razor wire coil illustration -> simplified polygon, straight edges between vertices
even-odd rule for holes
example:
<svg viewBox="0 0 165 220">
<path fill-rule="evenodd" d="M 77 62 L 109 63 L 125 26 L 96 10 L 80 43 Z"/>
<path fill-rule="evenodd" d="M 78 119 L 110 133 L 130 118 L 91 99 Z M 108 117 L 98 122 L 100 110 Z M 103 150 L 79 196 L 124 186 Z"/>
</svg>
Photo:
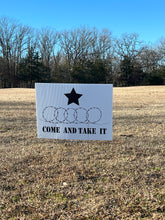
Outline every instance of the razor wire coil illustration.
<svg viewBox="0 0 165 220">
<path fill-rule="evenodd" d="M 86 124 L 94 124 L 101 120 L 102 116 L 102 111 L 97 107 L 92 107 L 88 109 L 87 109 L 80 107 L 75 109 L 73 108 L 66 108 L 60 107 L 48 106 L 44 108 L 42 112 L 42 116 L 45 121 L 45 122 L 56 123 L 65 123 Z"/>
</svg>

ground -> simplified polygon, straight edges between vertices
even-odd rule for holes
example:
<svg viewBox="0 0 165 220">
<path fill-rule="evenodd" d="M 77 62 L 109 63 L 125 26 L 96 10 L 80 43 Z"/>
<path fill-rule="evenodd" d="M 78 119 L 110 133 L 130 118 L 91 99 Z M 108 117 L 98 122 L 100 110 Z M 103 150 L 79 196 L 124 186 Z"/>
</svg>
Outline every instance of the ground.
<svg viewBox="0 0 165 220">
<path fill-rule="evenodd" d="M 165 105 L 165 86 L 153 86 L 149 87 L 140 87 L 114 88 L 113 93 L 113 141 L 73 141 L 38 139 L 36 131 L 36 120 L 35 89 L 0 89 L 0 96 L 0 196 L 0 213 L 1 219 L 91 219 L 165 219 Z"/>
</svg>

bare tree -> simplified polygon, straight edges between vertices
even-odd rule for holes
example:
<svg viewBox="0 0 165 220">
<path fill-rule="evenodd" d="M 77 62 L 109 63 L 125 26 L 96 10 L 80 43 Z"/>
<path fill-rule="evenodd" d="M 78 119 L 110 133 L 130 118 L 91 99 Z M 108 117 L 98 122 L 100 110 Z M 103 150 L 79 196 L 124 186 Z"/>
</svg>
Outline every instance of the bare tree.
<svg viewBox="0 0 165 220">
<path fill-rule="evenodd" d="M 159 53 L 159 55 L 161 59 L 160 63 L 162 64 L 160 65 L 165 65 L 165 38 L 162 38 L 160 41 L 160 42 L 157 48 Z"/>
<path fill-rule="evenodd" d="M 139 57 L 140 58 L 140 62 L 144 71 L 144 72 L 149 73 L 150 73 L 154 70 L 155 70 L 160 66 L 160 62 L 162 58 L 161 53 L 161 51 L 157 49 L 159 48 L 154 48 L 147 46 L 143 48 Z"/>
<path fill-rule="evenodd" d="M 72 31 L 66 31 L 62 32 L 60 39 L 60 45 L 64 55 L 66 57 L 68 68 L 68 72 L 70 72 L 71 71 L 73 66 L 79 66 L 80 69 L 87 68 L 86 64 L 90 62 L 94 63 L 97 59 L 97 62 L 101 62 L 103 61 L 102 65 L 106 68 L 105 65 L 107 65 L 107 61 L 110 63 L 112 60 L 112 55 L 114 50 L 112 44 L 112 40 L 111 33 L 109 30 L 105 29 L 100 32 L 95 28 L 91 29 L 83 27 L 84 28 L 78 28 Z"/>
<path fill-rule="evenodd" d="M 68 31 L 64 31 L 61 33 L 60 40 L 60 46 L 62 50 L 63 55 L 65 58 L 68 71 L 68 73 L 70 76 L 70 80 L 71 82 L 71 77 L 70 73 L 73 66 L 74 65 L 79 65 L 83 66 L 87 59 L 88 59 L 92 41 L 92 33 L 89 29 L 85 28 L 79 28 L 74 30 Z"/>
<path fill-rule="evenodd" d="M 13 81 L 12 66 L 13 53 L 12 55 L 13 50 L 14 49 L 12 49 L 15 42 L 15 36 L 18 25 L 15 21 L 6 17 L 1 17 L 0 20 L 0 51 L 3 57 L 3 58 L 6 68 L 5 67 L 6 72 L 4 73 L 6 76 L 6 86 L 14 86 L 12 85 Z"/>
<path fill-rule="evenodd" d="M 58 33 L 53 30 L 47 29 L 48 28 L 44 28 L 39 32 L 38 43 L 39 52 L 41 56 L 42 61 L 48 68 L 50 65 L 51 57 L 53 57 L 56 47 L 58 40 Z"/>
<path fill-rule="evenodd" d="M 105 60 L 107 57 L 112 55 L 113 48 L 112 43 L 113 43 L 112 40 L 111 33 L 108 29 L 104 29 L 100 32 L 95 32 L 94 37 L 95 35 L 95 46 L 96 50 L 95 52 L 99 57 L 101 59 Z"/>
<path fill-rule="evenodd" d="M 13 46 L 13 51 L 14 49 L 13 54 L 14 54 L 16 58 L 16 62 L 19 63 L 23 56 L 24 57 L 25 56 L 28 46 L 28 42 L 30 37 L 31 39 L 32 30 L 29 26 L 25 26 L 20 24 L 17 29 L 17 31 L 15 35 L 15 42 Z"/>
<path fill-rule="evenodd" d="M 133 60 L 137 57 L 138 57 L 141 52 L 142 46 L 142 41 L 139 40 L 139 35 L 135 33 L 131 34 L 123 34 L 121 38 L 116 40 L 116 52 L 118 56 L 122 59 L 126 56 Z"/>
<path fill-rule="evenodd" d="M 6 17 L 1 17 L 0 20 L 0 52 L 3 58 L 5 68 L 5 72 L 3 74 L 7 75 L 6 76 L 6 82 L 9 84 L 5 86 L 9 86 L 13 87 L 15 84 L 15 82 L 17 74 L 17 66 L 20 61 L 22 57 L 23 52 L 27 49 L 27 42 L 28 36 L 30 32 L 30 28 L 29 27 L 18 24 L 18 22 L 12 19 L 10 19 Z"/>
</svg>

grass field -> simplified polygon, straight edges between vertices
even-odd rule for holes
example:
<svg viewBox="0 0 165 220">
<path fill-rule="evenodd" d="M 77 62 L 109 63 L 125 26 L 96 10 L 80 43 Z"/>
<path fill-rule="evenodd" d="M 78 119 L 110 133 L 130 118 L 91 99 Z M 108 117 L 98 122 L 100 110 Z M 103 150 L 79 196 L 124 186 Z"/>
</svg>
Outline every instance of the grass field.
<svg viewBox="0 0 165 220">
<path fill-rule="evenodd" d="M 36 128 L 35 89 L 0 89 L 0 219 L 69 219 L 92 219 L 165 219 L 165 86 L 155 87 L 144 87 L 114 88 L 113 117 L 113 141 L 96 141 L 92 142 L 74 141 L 62 141 L 41 139 L 37 139 Z"/>
</svg>

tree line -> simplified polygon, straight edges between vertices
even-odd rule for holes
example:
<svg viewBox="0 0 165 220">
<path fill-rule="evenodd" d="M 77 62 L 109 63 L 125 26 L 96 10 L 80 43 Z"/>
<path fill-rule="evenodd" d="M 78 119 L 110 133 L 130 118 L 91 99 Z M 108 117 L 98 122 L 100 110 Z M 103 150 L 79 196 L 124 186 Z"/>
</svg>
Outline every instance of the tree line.
<svg viewBox="0 0 165 220">
<path fill-rule="evenodd" d="M 155 46 L 146 44 L 139 40 L 139 35 L 135 33 L 129 34 L 124 34 L 119 38 L 115 38 L 107 28 L 100 31 L 95 28 L 82 27 L 71 30 L 66 30 L 59 32 L 49 28 L 43 28 L 39 30 L 34 29 L 26 25 L 21 24 L 14 20 L 7 17 L 0 17 L 0 88 L 27 87 L 33 88 L 35 82 L 77 83 L 112 83 L 116 86 L 160 85 L 165 85 L 165 40 L 163 39 Z"/>
</svg>

